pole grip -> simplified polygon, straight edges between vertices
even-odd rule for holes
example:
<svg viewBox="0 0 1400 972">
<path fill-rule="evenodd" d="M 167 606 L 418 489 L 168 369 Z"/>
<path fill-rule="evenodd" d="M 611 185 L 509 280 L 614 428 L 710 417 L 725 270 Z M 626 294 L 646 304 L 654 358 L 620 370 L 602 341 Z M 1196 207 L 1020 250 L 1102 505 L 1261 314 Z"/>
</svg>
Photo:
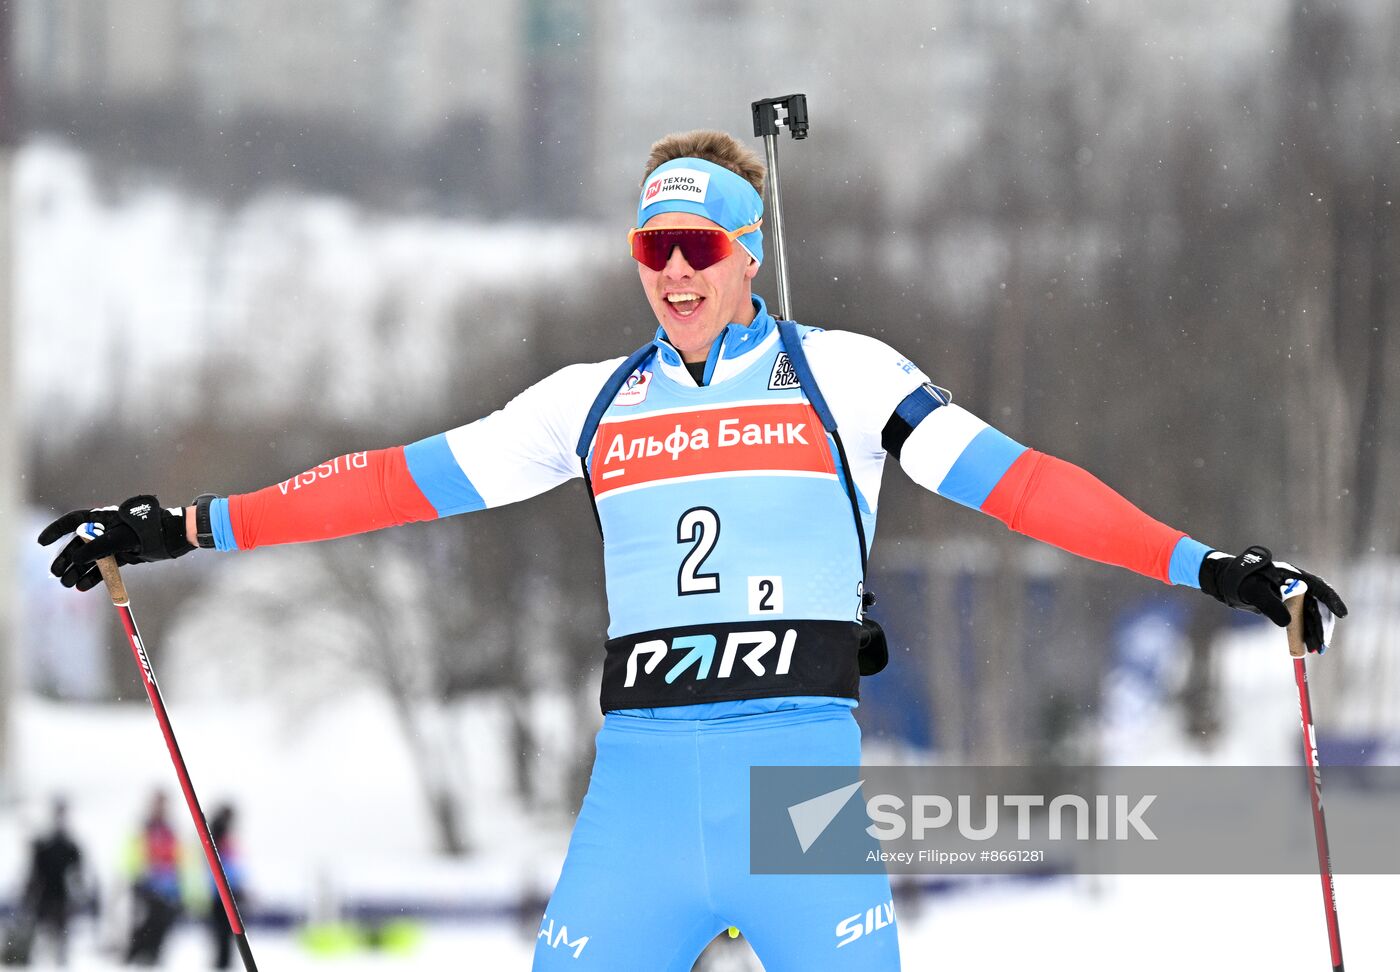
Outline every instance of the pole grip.
<svg viewBox="0 0 1400 972">
<path fill-rule="evenodd" d="M 113 604 L 118 607 L 124 607 L 129 605 L 129 598 L 114 555 L 99 559 L 96 563 L 107 588 Z M 85 529 L 79 529 L 75 534 L 86 543 L 92 542 L 95 538 Z"/>
<path fill-rule="evenodd" d="M 1304 596 L 1300 595 L 1289 598 L 1285 600 L 1290 616 L 1290 620 L 1287 629 L 1290 656 L 1296 658 L 1306 657 L 1307 651 L 1303 633 L 1303 614 Z"/>
<path fill-rule="evenodd" d="M 129 605 L 129 599 L 115 557 L 109 556 L 98 560 L 97 565 L 107 588 L 112 601 L 115 606 L 121 607 Z"/>
</svg>

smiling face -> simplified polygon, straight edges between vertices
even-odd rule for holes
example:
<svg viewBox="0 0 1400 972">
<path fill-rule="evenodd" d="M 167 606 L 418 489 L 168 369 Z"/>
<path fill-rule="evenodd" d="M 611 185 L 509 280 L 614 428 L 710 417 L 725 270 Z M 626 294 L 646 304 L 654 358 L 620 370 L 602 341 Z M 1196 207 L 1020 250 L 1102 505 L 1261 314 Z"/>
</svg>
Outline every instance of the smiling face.
<svg viewBox="0 0 1400 972">
<path fill-rule="evenodd" d="M 760 266 L 741 245 L 735 243 L 728 257 L 702 270 L 696 270 L 688 264 L 679 248 L 674 249 L 664 269 L 657 272 L 638 262 L 640 279 L 652 310 L 667 336 L 686 362 L 704 362 L 715 339 L 728 323 L 750 324 L 755 315 L 751 297 L 751 283 Z M 669 212 L 656 215 L 647 221 L 644 228 L 704 227 L 718 228 L 717 224 L 703 217 L 685 213 Z"/>
</svg>

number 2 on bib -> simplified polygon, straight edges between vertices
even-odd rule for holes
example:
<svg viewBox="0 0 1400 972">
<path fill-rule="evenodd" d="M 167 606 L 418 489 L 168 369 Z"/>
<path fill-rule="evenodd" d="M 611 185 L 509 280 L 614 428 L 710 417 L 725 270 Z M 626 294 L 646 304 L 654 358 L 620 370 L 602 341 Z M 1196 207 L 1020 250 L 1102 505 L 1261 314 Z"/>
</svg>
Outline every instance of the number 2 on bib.
<svg viewBox="0 0 1400 972">
<path fill-rule="evenodd" d="M 678 521 L 677 534 L 677 544 L 694 544 L 682 560 L 678 573 L 678 595 L 686 595 L 720 592 L 720 582 L 718 573 L 700 573 L 701 568 L 717 542 L 720 530 L 718 514 L 713 509 L 706 507 L 694 507 L 684 512 Z"/>
</svg>

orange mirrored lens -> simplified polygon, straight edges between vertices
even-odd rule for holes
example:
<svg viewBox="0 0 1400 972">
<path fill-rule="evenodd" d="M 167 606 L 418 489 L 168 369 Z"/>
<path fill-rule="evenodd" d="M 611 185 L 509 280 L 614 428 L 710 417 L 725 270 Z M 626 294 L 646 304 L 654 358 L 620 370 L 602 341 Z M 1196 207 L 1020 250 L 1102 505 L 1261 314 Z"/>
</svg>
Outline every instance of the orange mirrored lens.
<svg viewBox="0 0 1400 972">
<path fill-rule="evenodd" d="M 662 271 L 678 246 L 686 262 L 695 270 L 702 270 L 726 258 L 733 251 L 729 235 L 721 229 L 697 228 L 660 228 L 650 230 L 640 229 L 631 232 L 631 250 L 633 258 L 654 271 Z"/>
</svg>

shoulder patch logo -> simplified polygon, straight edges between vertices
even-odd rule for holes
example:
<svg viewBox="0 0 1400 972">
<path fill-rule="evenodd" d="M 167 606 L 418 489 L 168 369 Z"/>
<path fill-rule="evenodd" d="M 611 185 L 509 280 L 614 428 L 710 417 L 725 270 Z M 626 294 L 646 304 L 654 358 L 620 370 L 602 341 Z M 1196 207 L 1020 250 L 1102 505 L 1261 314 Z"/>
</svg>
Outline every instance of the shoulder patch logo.
<svg viewBox="0 0 1400 972">
<path fill-rule="evenodd" d="M 800 388 L 800 382 L 797 374 L 786 352 L 779 352 L 772 370 L 768 384 L 769 390 L 788 390 Z"/>
<path fill-rule="evenodd" d="M 633 372 L 628 378 L 614 400 L 614 404 L 621 406 L 627 406 L 640 404 L 646 399 L 652 376 L 650 372 L 638 370 Z"/>
</svg>

